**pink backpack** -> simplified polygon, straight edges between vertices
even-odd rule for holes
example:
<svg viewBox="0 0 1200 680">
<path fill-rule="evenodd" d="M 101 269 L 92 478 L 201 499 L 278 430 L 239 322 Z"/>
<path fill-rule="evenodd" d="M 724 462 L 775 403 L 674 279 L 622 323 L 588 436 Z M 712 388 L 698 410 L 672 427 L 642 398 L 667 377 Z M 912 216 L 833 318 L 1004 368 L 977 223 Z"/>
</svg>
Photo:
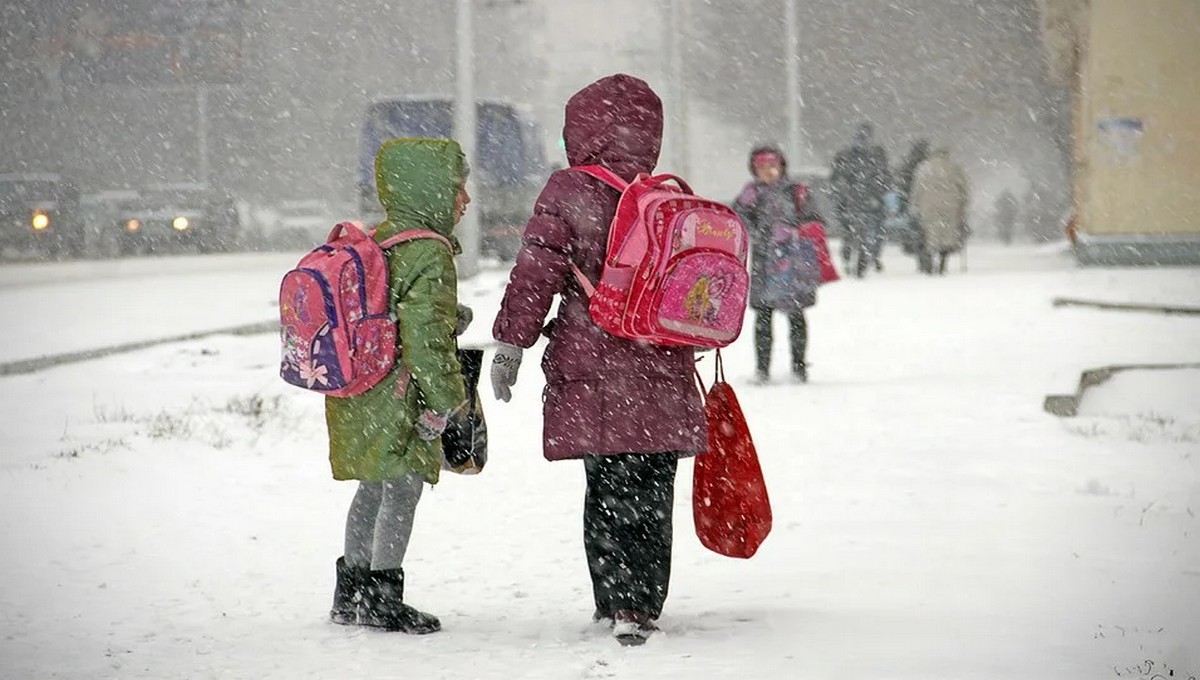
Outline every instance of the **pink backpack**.
<svg viewBox="0 0 1200 680">
<path fill-rule="evenodd" d="M 746 263 L 749 246 L 747 230 L 732 209 L 721 203 L 695 196 L 685 182 L 674 175 L 640 175 L 630 184 L 602 166 L 572 167 L 604 182 L 622 193 L 609 232 L 604 266 L 599 284 L 594 286 L 576 266 L 573 271 L 588 296 L 590 317 L 603 329 L 614 336 L 658 345 L 718 348 L 730 344 L 739 336 L 747 303 L 749 280 Z M 665 185 L 669 180 L 678 184 L 678 189 Z"/>
<path fill-rule="evenodd" d="M 380 382 L 394 367 L 397 349 L 397 324 L 389 308 L 389 272 L 385 249 L 407 241 L 426 238 L 438 240 L 452 248 L 446 238 L 432 231 L 412 230 L 402 232 L 380 243 L 352 223 L 342 222 L 333 228 L 325 244 L 311 251 L 282 280 L 279 299 L 282 349 L 281 376 L 288 383 L 335 397 L 346 397 L 361 394 Z"/>
</svg>

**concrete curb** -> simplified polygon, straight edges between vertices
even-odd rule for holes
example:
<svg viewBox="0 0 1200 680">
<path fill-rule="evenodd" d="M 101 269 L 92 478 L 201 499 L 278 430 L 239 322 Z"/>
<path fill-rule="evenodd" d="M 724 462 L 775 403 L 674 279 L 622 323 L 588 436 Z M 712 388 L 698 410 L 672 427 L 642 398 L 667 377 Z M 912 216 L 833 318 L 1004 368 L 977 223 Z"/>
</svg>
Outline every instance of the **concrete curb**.
<svg viewBox="0 0 1200 680">
<path fill-rule="evenodd" d="M 23 360 L 0 364 L 0 377 L 26 374 L 62 365 L 97 359 L 116 354 L 136 351 L 166 344 L 190 341 L 218 335 L 237 335 L 242 336 L 277 332 L 279 327 L 278 320 L 192 333 L 169 337 L 123 344 L 108 347 Z"/>
<path fill-rule="evenodd" d="M 1078 407 L 1086 391 L 1090 388 L 1104 383 L 1118 373 L 1133 370 L 1163 370 L 1200 369 L 1200 363 L 1184 363 L 1176 364 L 1114 365 L 1087 370 L 1082 373 L 1077 390 L 1074 395 L 1047 395 L 1044 402 L 1044 411 L 1059 417 L 1075 417 L 1078 413 Z"/>
<path fill-rule="evenodd" d="M 167 344 L 190 341 L 218 335 L 244 336 L 279 332 L 279 321 L 274 320 L 262 322 L 136 342 L 89 350 L 35 358 L 5 363 L 0 363 L 0 377 L 28 374 L 62 365 L 87 361 L 122 353 L 132 352 Z M 494 348 L 497 343 L 492 342 L 462 344 L 460 348 L 483 350 Z"/>
<path fill-rule="evenodd" d="M 1172 315 L 1200 315 L 1200 308 L 1151 304 L 1129 303 L 1115 303 L 1069 298 L 1053 298 L 1052 303 L 1053 307 L 1074 306 L 1089 307 L 1104 310 L 1158 313 Z"/>
</svg>

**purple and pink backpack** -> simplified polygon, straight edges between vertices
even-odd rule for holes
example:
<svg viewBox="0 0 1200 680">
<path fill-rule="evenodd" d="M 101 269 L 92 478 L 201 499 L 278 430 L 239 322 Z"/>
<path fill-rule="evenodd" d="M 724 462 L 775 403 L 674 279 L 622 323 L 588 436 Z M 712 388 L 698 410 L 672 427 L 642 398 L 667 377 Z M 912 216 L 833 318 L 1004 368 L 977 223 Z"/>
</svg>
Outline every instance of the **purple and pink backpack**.
<svg viewBox="0 0 1200 680">
<path fill-rule="evenodd" d="M 593 285 L 576 266 L 574 272 L 589 299 L 589 314 L 602 329 L 615 336 L 658 345 L 715 348 L 727 346 L 739 336 L 747 304 L 749 280 L 746 262 L 749 249 L 748 232 L 733 210 L 721 203 L 695 196 L 683 180 L 673 175 L 640 175 L 630 184 L 603 166 L 583 166 L 571 168 L 600 180 L 622 193 L 611 225 L 600 283 Z M 679 188 L 666 185 L 673 180 Z"/>
<path fill-rule="evenodd" d="M 452 248 L 448 239 L 434 232 L 423 230 L 404 231 L 382 242 L 376 242 L 373 232 L 366 232 L 348 221 L 334 226 L 325 244 L 311 251 L 282 280 L 279 297 L 282 357 L 280 373 L 285 382 L 333 397 L 347 397 L 361 394 L 380 382 L 393 369 L 397 351 L 397 321 L 392 317 L 389 303 L 389 271 L 385 250 L 400 243 L 417 239 L 435 239 Z"/>
</svg>

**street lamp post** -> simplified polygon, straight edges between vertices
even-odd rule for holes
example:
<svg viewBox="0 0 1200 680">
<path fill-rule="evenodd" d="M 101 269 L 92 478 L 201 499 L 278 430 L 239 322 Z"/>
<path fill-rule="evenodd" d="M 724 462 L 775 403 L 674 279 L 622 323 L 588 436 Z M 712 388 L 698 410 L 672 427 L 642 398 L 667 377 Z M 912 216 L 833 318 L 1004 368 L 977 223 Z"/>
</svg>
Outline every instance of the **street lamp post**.
<svg viewBox="0 0 1200 680">
<path fill-rule="evenodd" d="M 454 136 L 473 167 L 467 183 L 468 192 L 474 196 L 476 192 L 478 165 L 475 154 L 477 137 L 475 90 L 474 83 L 474 48 L 472 0 L 458 0 L 456 16 L 456 90 L 454 128 Z M 482 237 L 477 207 L 468 208 L 457 228 L 457 233 L 463 249 L 459 262 L 459 270 L 461 278 L 469 278 L 478 273 Z"/>
</svg>

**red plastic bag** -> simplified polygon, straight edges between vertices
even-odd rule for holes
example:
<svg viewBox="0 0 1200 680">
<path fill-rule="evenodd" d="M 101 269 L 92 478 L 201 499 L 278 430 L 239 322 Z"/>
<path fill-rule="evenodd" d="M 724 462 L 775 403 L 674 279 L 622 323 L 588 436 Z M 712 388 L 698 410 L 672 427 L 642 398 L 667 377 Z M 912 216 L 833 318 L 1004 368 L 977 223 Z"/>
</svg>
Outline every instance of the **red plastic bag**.
<svg viewBox="0 0 1200 680">
<path fill-rule="evenodd" d="M 748 426 L 733 389 L 725 380 L 719 351 L 717 357 L 717 375 L 713 386 L 707 393 L 705 407 L 708 430 L 708 449 L 695 460 L 693 487 L 693 514 L 697 536 L 706 548 L 728 557 L 747 558 L 753 556 L 772 528 L 772 513 L 765 483 Z"/>
<path fill-rule="evenodd" d="M 839 281 L 839 276 L 833 262 L 830 252 L 824 227 L 820 222 L 812 221 L 801 224 L 798 228 L 801 237 L 811 242 L 817 255 L 820 272 L 821 284 Z"/>
</svg>

